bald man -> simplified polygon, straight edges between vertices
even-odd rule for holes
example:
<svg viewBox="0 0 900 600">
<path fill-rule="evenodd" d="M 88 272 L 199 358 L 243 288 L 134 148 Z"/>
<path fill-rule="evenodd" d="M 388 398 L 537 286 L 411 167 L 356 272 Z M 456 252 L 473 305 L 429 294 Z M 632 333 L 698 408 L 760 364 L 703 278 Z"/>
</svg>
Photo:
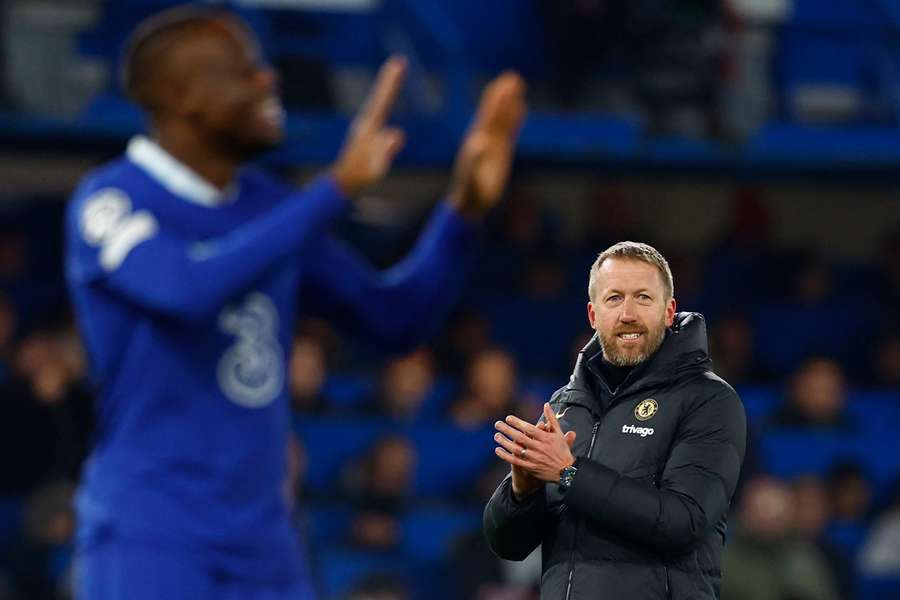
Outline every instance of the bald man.
<svg viewBox="0 0 900 600">
<path fill-rule="evenodd" d="M 129 42 L 122 79 L 127 92 L 148 114 L 151 134 L 132 139 L 125 155 L 86 176 L 68 206 L 66 275 L 100 395 L 97 403 L 98 435 L 78 493 L 77 594 L 78 599 L 296 599 L 312 597 L 308 573 L 281 493 L 290 416 L 284 383 L 286 354 L 298 312 L 327 317 L 344 331 L 386 348 L 401 349 L 420 343 L 447 313 L 471 261 L 481 218 L 499 199 L 508 177 L 516 136 L 525 112 L 523 83 L 516 74 L 503 74 L 485 89 L 476 116 L 461 145 L 446 200 L 438 206 L 409 256 L 387 272 L 377 273 L 328 231 L 351 208 L 359 192 L 384 178 L 404 140 L 403 132 L 386 124 L 405 72 L 404 60 L 393 57 L 381 68 L 368 101 L 355 119 L 338 158 L 327 172 L 301 191 L 243 164 L 283 139 L 283 116 L 276 75 L 262 60 L 256 40 L 244 23 L 225 12 L 181 7 L 141 23 Z"/>
</svg>

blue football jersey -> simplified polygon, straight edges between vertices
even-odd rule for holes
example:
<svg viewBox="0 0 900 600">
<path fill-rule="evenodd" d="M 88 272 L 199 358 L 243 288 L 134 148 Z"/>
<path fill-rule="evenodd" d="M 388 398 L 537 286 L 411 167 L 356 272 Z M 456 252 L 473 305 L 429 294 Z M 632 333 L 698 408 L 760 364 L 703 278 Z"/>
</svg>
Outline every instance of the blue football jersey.
<svg viewBox="0 0 900 600">
<path fill-rule="evenodd" d="M 445 203 L 438 206 L 409 257 L 385 272 L 375 271 L 328 231 L 350 204 L 326 176 L 299 190 L 252 168 L 242 170 L 229 190 L 219 191 L 146 137 L 131 141 L 126 155 L 90 173 L 77 188 L 66 210 L 66 276 L 98 391 L 96 444 L 86 466 L 78 498 L 78 543 L 82 548 L 109 538 L 199 553 L 213 567 L 244 577 L 272 580 L 295 577 L 304 567 L 282 495 L 289 414 L 285 383 L 287 354 L 299 310 L 330 318 L 341 330 L 396 350 L 418 344 L 449 310 L 472 260 L 478 229 Z"/>
</svg>

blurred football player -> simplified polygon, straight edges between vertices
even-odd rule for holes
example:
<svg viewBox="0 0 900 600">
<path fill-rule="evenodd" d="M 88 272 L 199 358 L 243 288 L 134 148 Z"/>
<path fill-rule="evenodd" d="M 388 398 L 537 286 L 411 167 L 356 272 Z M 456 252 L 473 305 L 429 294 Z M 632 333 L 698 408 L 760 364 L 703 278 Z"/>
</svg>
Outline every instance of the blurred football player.
<svg viewBox="0 0 900 600">
<path fill-rule="evenodd" d="M 405 61 L 396 57 L 385 62 L 335 161 L 325 174 L 301 190 L 243 164 L 282 141 L 284 116 L 275 72 L 264 63 L 252 31 L 234 15 L 210 9 L 177 8 L 150 18 L 139 26 L 129 41 L 123 72 L 124 88 L 149 116 L 150 134 L 132 139 L 124 156 L 95 170 L 82 181 L 68 206 L 66 274 L 99 389 L 97 443 L 86 467 L 78 500 L 78 599 L 294 599 L 311 597 L 309 577 L 282 496 L 290 410 L 284 385 L 286 356 L 298 312 L 324 316 L 348 333 L 393 350 L 412 347 L 433 331 L 455 298 L 473 256 L 481 216 L 497 202 L 507 181 L 517 134 L 525 112 L 524 85 L 517 75 L 506 72 L 488 85 L 459 151 L 445 202 L 439 204 L 409 256 L 386 272 L 376 272 L 328 231 L 352 206 L 362 190 L 384 178 L 404 141 L 404 132 L 385 124 L 404 77 Z"/>
</svg>

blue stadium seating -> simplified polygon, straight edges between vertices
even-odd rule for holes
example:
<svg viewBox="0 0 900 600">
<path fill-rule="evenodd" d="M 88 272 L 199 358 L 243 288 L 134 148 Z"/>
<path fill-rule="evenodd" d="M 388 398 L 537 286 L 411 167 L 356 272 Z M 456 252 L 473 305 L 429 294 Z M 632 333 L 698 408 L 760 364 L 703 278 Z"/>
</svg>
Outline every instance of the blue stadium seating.
<svg viewBox="0 0 900 600">
<path fill-rule="evenodd" d="M 335 490 L 341 469 L 348 460 L 358 458 L 380 438 L 397 430 L 390 423 L 376 419 L 357 420 L 318 418 L 300 416 L 295 419 L 295 428 L 308 454 L 308 469 L 306 483 L 310 492 L 325 492 Z"/>
<path fill-rule="evenodd" d="M 874 483 L 882 489 L 895 480 L 900 470 L 900 455 L 896 451 L 895 430 L 884 430 L 873 425 L 878 416 L 872 418 L 872 427 L 863 422 L 858 433 L 849 435 L 845 432 L 829 432 L 782 430 L 769 432 L 762 436 L 759 444 L 763 464 L 766 471 L 780 477 L 790 478 L 809 473 L 824 475 L 834 463 L 849 459 L 861 465 Z"/>
<path fill-rule="evenodd" d="M 471 494 L 475 483 L 486 467 L 496 460 L 494 453 L 493 428 L 490 426 L 472 431 L 463 431 L 448 425 L 415 426 L 409 430 L 409 437 L 418 453 L 418 465 L 416 470 L 414 487 L 417 496 L 441 498 Z"/>
<path fill-rule="evenodd" d="M 331 545 L 339 545 L 346 542 L 349 538 L 351 520 L 355 512 L 351 505 L 344 503 L 327 502 L 329 503 L 319 503 L 311 505 L 306 516 L 308 528 L 307 532 L 309 546 L 315 549 Z"/>
<path fill-rule="evenodd" d="M 17 496 L 4 495 L 0 497 L 0 546 L 18 534 L 21 522 L 23 505 L 23 499 Z"/>
<path fill-rule="evenodd" d="M 317 552 L 316 561 L 319 566 L 318 571 L 325 598 L 339 598 L 351 591 L 354 585 L 367 576 L 378 574 L 391 574 L 405 579 L 409 579 L 408 567 L 404 566 L 402 556 L 396 553 L 374 553 L 334 547 L 322 549 Z"/>
<path fill-rule="evenodd" d="M 879 599 L 887 600 L 900 598 L 900 577 L 869 577 L 860 577 L 857 583 L 857 596 L 860 600 Z"/>
<path fill-rule="evenodd" d="M 468 510 L 440 508 L 411 511 L 400 520 L 403 533 L 402 550 L 405 556 L 415 563 L 439 562 L 449 556 L 453 544 L 464 534 L 478 533 L 481 529 L 482 515 L 481 506 Z"/>
<path fill-rule="evenodd" d="M 764 423 L 766 419 L 776 411 L 782 401 L 781 390 L 773 386 L 737 386 L 736 388 L 741 398 L 744 405 L 748 420 L 751 425 L 755 425 Z"/>
<path fill-rule="evenodd" d="M 330 374 L 323 385 L 322 393 L 329 403 L 329 407 L 337 411 L 352 410 L 362 410 L 364 403 L 373 399 L 377 391 L 377 383 L 372 377 L 356 374 Z"/>
</svg>

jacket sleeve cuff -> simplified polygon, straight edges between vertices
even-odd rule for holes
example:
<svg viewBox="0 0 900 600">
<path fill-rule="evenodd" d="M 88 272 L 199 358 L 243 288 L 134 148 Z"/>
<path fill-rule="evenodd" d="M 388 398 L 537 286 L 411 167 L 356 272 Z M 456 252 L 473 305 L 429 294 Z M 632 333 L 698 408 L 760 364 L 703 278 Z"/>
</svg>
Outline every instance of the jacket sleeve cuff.
<svg viewBox="0 0 900 600">
<path fill-rule="evenodd" d="M 520 499 L 516 497 L 512 489 L 512 483 L 511 478 L 507 478 L 502 484 L 501 492 L 505 500 L 511 515 L 516 515 L 534 511 L 543 505 L 546 496 L 543 485 L 532 493 Z"/>
<path fill-rule="evenodd" d="M 579 511 L 588 514 L 601 514 L 607 503 L 618 481 L 620 475 L 615 471 L 592 460 L 581 458 L 578 464 L 578 471 L 565 495 L 565 501 Z"/>
</svg>

